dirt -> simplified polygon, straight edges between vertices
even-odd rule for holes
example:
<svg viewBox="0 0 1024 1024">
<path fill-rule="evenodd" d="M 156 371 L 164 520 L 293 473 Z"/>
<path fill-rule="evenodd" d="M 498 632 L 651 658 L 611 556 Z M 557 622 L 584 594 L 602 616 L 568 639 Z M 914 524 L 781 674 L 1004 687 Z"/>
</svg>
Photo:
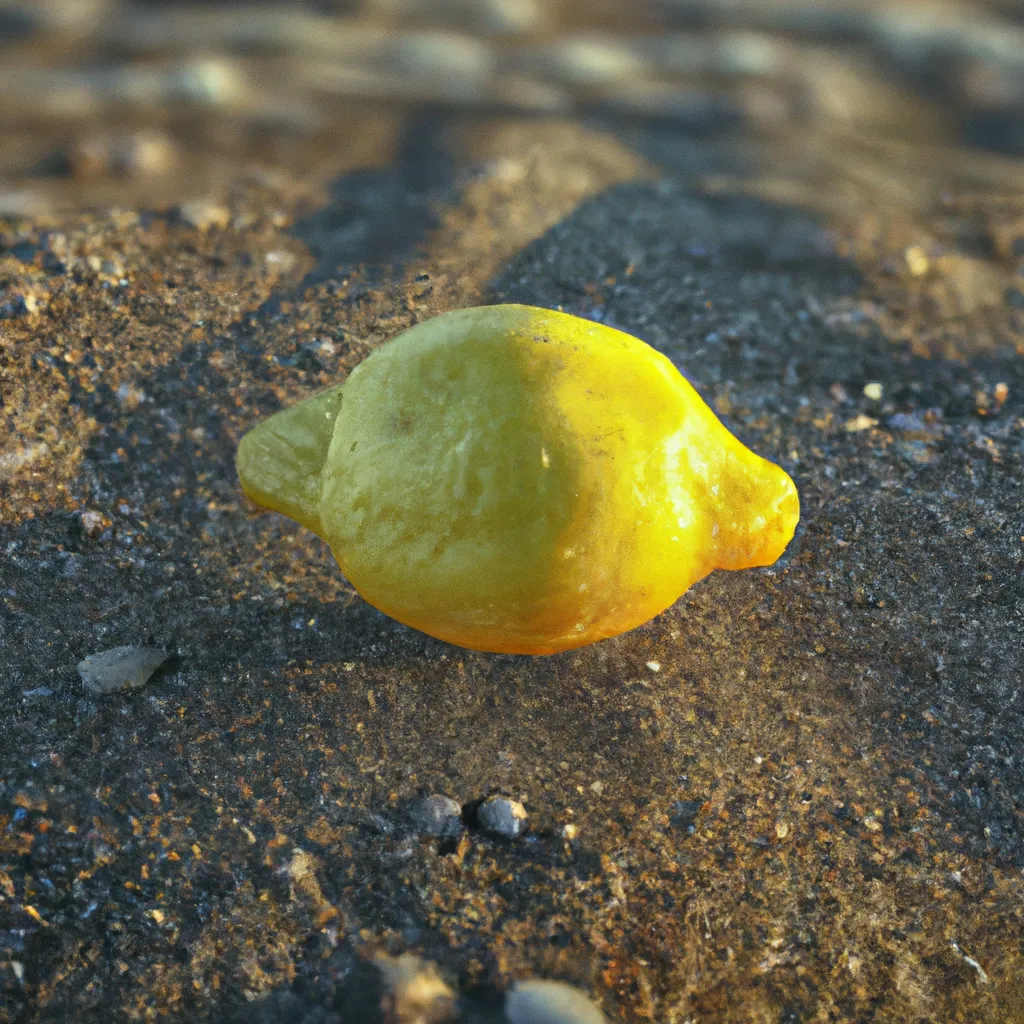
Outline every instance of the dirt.
<svg viewBox="0 0 1024 1024">
<path fill-rule="evenodd" d="M 461 995 L 464 1020 L 500 1021 L 501 991 L 516 977 L 561 977 L 592 993 L 612 1020 L 673 1022 L 1024 1021 L 1024 762 L 1024 517 L 1024 336 L 1019 294 L 1024 199 L 1002 186 L 1008 163 L 968 194 L 945 164 L 904 165 L 851 148 L 842 208 L 813 165 L 724 138 L 697 139 L 664 126 L 621 127 L 433 113 L 401 121 L 395 158 L 369 169 L 230 179 L 227 227 L 191 228 L 169 209 L 24 218 L 0 229 L 0 385 L 0 703 L 0 1021 L 371 1021 L 383 1018 L 373 953 L 412 951 L 435 963 Z M 387 620 L 351 592 L 321 541 L 281 518 L 246 506 L 232 468 L 239 436 L 268 412 L 341 378 L 380 341 L 427 315 L 478 300 L 527 302 L 592 317 L 640 336 L 670 356 L 745 443 L 786 467 L 802 492 L 803 522 L 784 560 L 770 569 L 713 574 L 647 627 L 588 648 L 544 659 L 460 651 Z M 91 697 L 74 668 L 85 656 L 124 644 L 164 648 L 174 657 L 142 691 Z M 467 809 L 461 837 L 419 836 L 408 811 L 426 793 L 447 793 Z M 491 792 L 522 801 L 529 828 L 514 841 L 485 835 L 473 810 Z M 867 171 L 881 164 L 915 198 L 912 206 Z"/>
</svg>

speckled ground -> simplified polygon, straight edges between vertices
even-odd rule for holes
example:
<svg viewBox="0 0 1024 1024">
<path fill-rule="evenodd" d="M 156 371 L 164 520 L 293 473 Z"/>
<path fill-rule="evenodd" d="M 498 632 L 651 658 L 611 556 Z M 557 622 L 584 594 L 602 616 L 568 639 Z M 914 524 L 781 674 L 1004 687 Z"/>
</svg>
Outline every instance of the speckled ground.
<svg viewBox="0 0 1024 1024">
<path fill-rule="evenodd" d="M 695 1022 L 1019 1022 L 1024 1020 L 1024 513 L 1024 365 L 1019 283 L 1024 198 L 1003 187 L 1011 164 L 999 164 L 986 190 L 947 163 L 908 168 L 850 153 L 850 189 L 816 186 L 818 166 L 793 148 L 760 169 L 728 144 L 542 121 L 421 120 L 406 124 L 396 162 L 318 188 L 306 178 L 236 181 L 225 227 L 200 231 L 167 214 L 132 213 L 14 222 L 0 229 L 0 275 L 9 305 L 0 324 L 0 1021 L 306 1021 L 378 1019 L 379 984 L 365 957 L 410 949 L 437 963 L 463 994 L 466 1021 L 495 1021 L 505 984 L 528 974 L 566 978 L 593 993 L 613 1021 Z M 566 308 L 641 335 L 673 359 L 746 442 L 791 471 L 803 495 L 804 521 L 784 561 L 771 569 L 711 576 L 646 628 L 577 652 L 541 659 L 464 653 L 386 620 L 351 593 L 321 542 L 284 520 L 246 508 L 231 467 L 236 440 L 259 417 L 342 376 L 379 341 L 434 311 L 493 298 Z M 406 816 L 412 800 L 439 791 L 467 805 L 494 791 L 518 797 L 530 813 L 527 835 L 507 843 L 468 829 L 459 840 L 417 837 Z M 175 660 L 139 693 L 89 699 L 74 668 L 85 654 L 128 643 L 164 646 Z M 907 187 L 888 189 L 878 165 Z"/>
</svg>

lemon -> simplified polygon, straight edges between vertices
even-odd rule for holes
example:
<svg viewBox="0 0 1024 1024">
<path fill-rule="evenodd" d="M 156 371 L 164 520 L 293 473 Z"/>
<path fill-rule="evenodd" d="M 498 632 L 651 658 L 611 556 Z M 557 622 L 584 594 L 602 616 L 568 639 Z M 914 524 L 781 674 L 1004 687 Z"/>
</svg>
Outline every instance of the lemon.
<svg viewBox="0 0 1024 1024">
<path fill-rule="evenodd" d="M 421 323 L 381 346 L 338 385 L 267 419 L 243 437 L 236 458 L 244 492 L 257 503 L 291 517 L 326 539 L 346 577 L 366 600 L 395 619 L 454 644 L 487 651 L 546 654 L 580 646 L 632 629 L 658 614 L 711 570 L 769 565 L 782 554 L 800 517 L 796 488 L 784 470 L 754 454 L 730 434 L 666 357 L 626 333 L 562 313 L 518 304 L 458 310 Z"/>
</svg>

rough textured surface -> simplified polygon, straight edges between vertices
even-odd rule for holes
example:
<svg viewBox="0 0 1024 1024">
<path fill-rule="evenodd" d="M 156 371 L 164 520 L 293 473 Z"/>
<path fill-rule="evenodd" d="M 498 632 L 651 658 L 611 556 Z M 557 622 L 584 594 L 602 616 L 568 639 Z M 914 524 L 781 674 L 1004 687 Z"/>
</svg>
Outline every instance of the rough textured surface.
<svg viewBox="0 0 1024 1024">
<path fill-rule="evenodd" d="M 432 113 L 392 124 L 403 157 L 328 185 L 329 168 L 270 179 L 231 172 L 227 226 L 190 227 L 174 211 L 15 218 L 0 228 L 0 661 L 0 1021 L 379 1021 L 396 996 L 372 957 L 411 952 L 438 966 L 430 985 L 457 991 L 469 1024 L 501 1021 L 502 989 L 519 977 L 560 977 L 592 995 L 612 1021 L 930 1021 L 1013 1024 L 1024 1018 L 1024 848 L 1021 673 L 1024 644 L 1024 376 L 1020 291 L 1024 207 L 1016 164 L 957 151 L 895 149 L 826 138 L 758 150 L 735 138 L 701 141 L 664 125 L 611 132 L 562 121 L 493 121 Z M 489 298 L 563 307 L 639 335 L 673 359 L 743 440 L 784 464 L 802 491 L 804 522 L 783 565 L 711 577 L 647 627 L 592 647 L 546 659 L 468 654 L 394 624 L 357 601 L 311 534 L 245 506 L 231 468 L 237 437 L 258 418 L 342 376 L 378 342 L 417 318 Z M 88 653 L 128 643 L 163 648 L 178 660 L 142 691 L 84 701 L 75 666 Z M 409 823 L 409 806 L 428 793 L 445 793 L 467 810 L 462 835 L 425 838 Z M 514 841 L 486 836 L 471 812 L 495 791 L 523 802 L 531 829 Z M 392 268 L 355 274 L 363 259 Z"/>
</svg>

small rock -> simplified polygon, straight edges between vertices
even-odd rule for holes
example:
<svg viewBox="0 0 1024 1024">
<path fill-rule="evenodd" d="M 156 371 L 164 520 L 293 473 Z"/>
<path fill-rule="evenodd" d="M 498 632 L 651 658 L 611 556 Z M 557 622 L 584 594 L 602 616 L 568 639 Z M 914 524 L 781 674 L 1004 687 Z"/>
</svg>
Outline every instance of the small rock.
<svg viewBox="0 0 1024 1024">
<path fill-rule="evenodd" d="M 171 72 L 167 85 L 170 100 L 210 107 L 220 107 L 236 104 L 248 95 L 248 85 L 237 68 L 222 60 L 211 58 L 201 60 L 175 69 Z"/>
<path fill-rule="evenodd" d="M 382 975 L 387 992 L 383 997 L 381 1006 L 387 1024 L 435 1024 L 452 1019 L 456 1011 L 455 994 L 441 977 L 436 966 L 408 953 L 395 958 L 382 954 L 375 958 L 375 962 Z"/>
<path fill-rule="evenodd" d="M 504 1012 L 509 1024 L 605 1024 L 605 1017 L 593 1002 L 578 990 L 562 982 L 543 980 L 518 981 L 506 995 Z"/>
<path fill-rule="evenodd" d="M 738 32 L 719 38 L 712 49 L 711 70 L 720 75 L 741 75 L 762 76 L 779 75 L 786 70 L 788 61 L 792 61 L 792 55 L 782 41 L 767 34 Z"/>
<path fill-rule="evenodd" d="M 703 801 L 697 800 L 693 801 L 675 801 L 671 807 L 670 822 L 675 827 L 681 827 L 692 831 L 699 813 L 703 805 Z"/>
<path fill-rule="evenodd" d="M 906 249 L 904 255 L 907 266 L 910 272 L 913 276 L 922 276 L 926 274 L 930 267 L 930 262 L 927 254 L 923 247 L 919 245 L 913 245 Z"/>
<path fill-rule="evenodd" d="M 11 254 L 22 263 L 27 266 L 34 266 L 36 258 L 40 251 L 40 246 L 34 241 L 29 238 L 23 238 L 11 245 L 9 250 Z"/>
<path fill-rule="evenodd" d="M 224 207 L 209 199 L 196 199 L 182 203 L 177 209 L 178 217 L 185 223 L 201 231 L 205 231 L 212 227 L 226 228 L 230 220 L 230 212 Z"/>
<path fill-rule="evenodd" d="M 399 74 L 414 81 L 428 83 L 434 88 L 442 90 L 446 96 L 470 100 L 479 98 L 495 67 L 495 56 L 491 47 L 483 41 L 454 33 L 432 31 L 409 34 L 398 38 L 392 46 L 390 58 L 394 68 Z"/>
<path fill-rule="evenodd" d="M 177 149 L 172 139 L 163 133 L 154 131 L 141 131 L 118 141 L 111 147 L 110 160 L 111 168 L 114 173 L 128 177 L 146 177 L 165 173 L 175 164 L 177 157 Z"/>
<path fill-rule="evenodd" d="M 91 539 L 99 537 L 110 525 L 110 520 L 101 513 L 93 510 L 85 510 L 80 513 L 78 518 L 80 529 L 83 535 Z"/>
<path fill-rule="evenodd" d="M 864 396 L 873 401 L 881 401 L 883 394 L 883 385 L 879 382 L 870 382 L 864 385 L 863 390 Z"/>
<path fill-rule="evenodd" d="M 124 645 L 88 656 L 76 666 L 88 692 L 97 695 L 103 695 L 140 688 L 145 685 L 155 672 L 168 659 L 168 654 L 160 649 Z"/>
<path fill-rule="evenodd" d="M 516 838 L 525 827 L 527 812 L 521 803 L 511 798 L 500 796 L 491 796 L 479 806 L 478 817 L 481 825 L 486 831 L 509 838 Z"/>
<path fill-rule="evenodd" d="M 37 194 L 29 191 L 6 190 L 0 183 L 0 218 L 15 218 L 41 215 L 46 212 L 47 204 L 45 200 Z"/>
<path fill-rule="evenodd" d="M 288 273 L 293 269 L 296 262 L 295 255 L 285 250 L 273 250 L 265 254 L 265 263 L 271 268 L 282 273 Z"/>
<path fill-rule="evenodd" d="M 24 699 L 28 699 L 43 698 L 52 696 L 53 692 L 51 688 L 45 686 L 41 686 L 33 689 L 23 691 L 22 695 Z"/>
<path fill-rule="evenodd" d="M 645 78 L 649 69 L 642 53 L 635 47 L 611 37 L 582 35 L 554 43 L 522 54 L 526 70 L 561 83 L 576 86 L 591 86 L 634 81 Z"/>
<path fill-rule="evenodd" d="M 166 173 L 177 160 L 177 147 L 170 137 L 159 131 L 140 131 L 112 139 L 90 137 L 82 139 L 71 146 L 66 155 L 67 169 L 76 177 L 91 177 L 103 175 L 115 175 L 123 177 L 140 178 Z"/>
<path fill-rule="evenodd" d="M 432 794 L 418 801 L 411 810 L 411 816 L 414 824 L 418 831 L 431 836 L 446 837 L 457 836 L 462 830 L 462 808 L 454 799 L 442 794 Z"/>
<path fill-rule="evenodd" d="M 914 439 L 899 442 L 896 447 L 902 456 L 910 463 L 923 466 L 933 465 L 939 461 L 940 456 L 931 445 L 924 441 Z"/>
<path fill-rule="evenodd" d="M 896 413 L 887 420 L 888 427 L 892 430 L 899 431 L 907 437 L 921 441 L 933 441 L 942 437 L 945 432 L 938 416 L 927 413 L 912 412 L 912 413 Z"/>
</svg>

